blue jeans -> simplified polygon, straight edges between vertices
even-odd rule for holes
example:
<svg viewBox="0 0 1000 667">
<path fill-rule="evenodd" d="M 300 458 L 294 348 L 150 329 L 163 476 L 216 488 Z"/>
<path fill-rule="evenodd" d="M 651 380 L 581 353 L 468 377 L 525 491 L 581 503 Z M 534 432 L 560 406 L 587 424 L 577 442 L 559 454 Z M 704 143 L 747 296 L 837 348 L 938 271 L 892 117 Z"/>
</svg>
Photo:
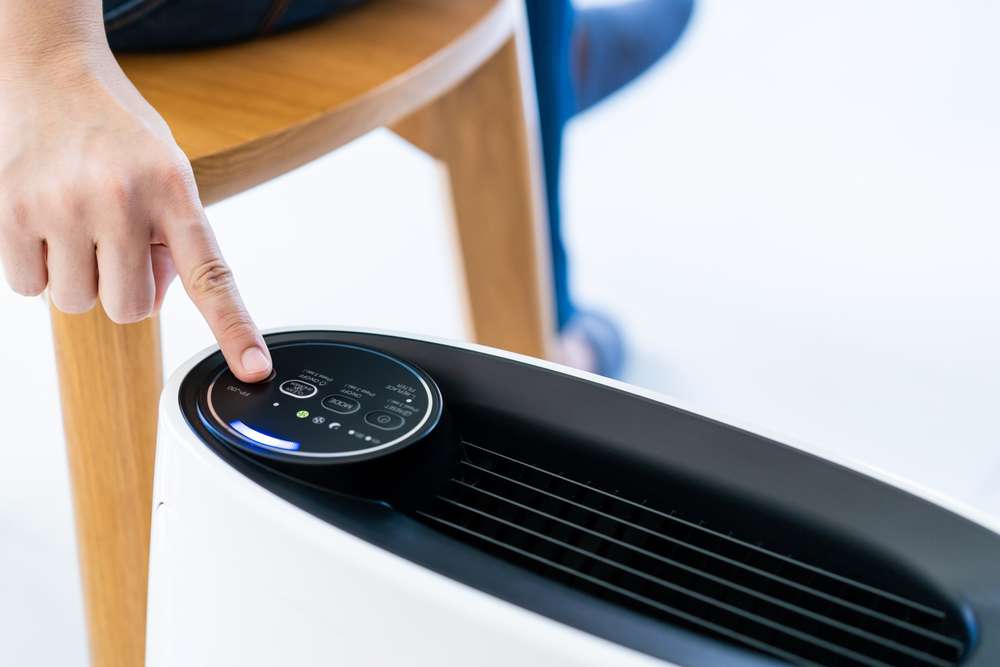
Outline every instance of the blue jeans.
<svg viewBox="0 0 1000 667">
<path fill-rule="evenodd" d="M 361 3 L 364 0 L 104 0 L 105 22 L 112 48 L 119 51 L 153 50 L 196 47 L 242 40 L 294 27 Z M 569 267 L 561 232 L 560 189 L 560 167 L 564 126 L 574 109 L 570 56 L 572 19 L 573 12 L 570 0 L 526 0 L 538 100 L 554 282 L 553 288 L 560 330 L 571 319 L 575 311 L 569 288 Z"/>
</svg>

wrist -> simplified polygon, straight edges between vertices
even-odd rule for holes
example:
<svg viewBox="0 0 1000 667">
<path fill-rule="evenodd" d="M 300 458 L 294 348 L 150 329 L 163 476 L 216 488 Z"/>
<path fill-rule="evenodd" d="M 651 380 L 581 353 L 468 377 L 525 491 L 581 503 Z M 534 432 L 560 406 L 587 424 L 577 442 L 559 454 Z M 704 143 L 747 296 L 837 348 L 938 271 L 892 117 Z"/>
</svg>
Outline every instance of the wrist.
<svg viewBox="0 0 1000 667">
<path fill-rule="evenodd" d="M 113 59 L 106 37 L 101 13 L 72 11 L 61 2 L 53 3 L 46 8 L 46 3 L 41 3 L 36 11 L 18 11 L 16 0 L 13 7 L 0 8 L 0 73 L 24 71 L 32 72 L 43 70 L 55 73 L 62 71 L 71 74 L 83 71 L 108 59 Z"/>
<path fill-rule="evenodd" d="M 49 50 L 29 53 L 22 51 L 18 57 L 4 58 L 0 48 L 0 85 L 25 86 L 29 88 L 39 87 L 49 89 L 65 89 L 81 86 L 100 78 L 111 67 L 117 68 L 117 61 L 106 44 L 88 42 L 84 43 L 67 43 L 58 46 L 50 45 Z"/>
</svg>

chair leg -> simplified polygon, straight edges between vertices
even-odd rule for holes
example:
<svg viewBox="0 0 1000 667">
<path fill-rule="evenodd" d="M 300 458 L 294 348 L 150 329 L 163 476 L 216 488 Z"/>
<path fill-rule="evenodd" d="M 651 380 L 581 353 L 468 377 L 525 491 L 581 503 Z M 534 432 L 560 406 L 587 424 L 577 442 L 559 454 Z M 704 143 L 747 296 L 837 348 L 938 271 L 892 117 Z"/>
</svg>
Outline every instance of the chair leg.
<svg viewBox="0 0 1000 667">
<path fill-rule="evenodd" d="M 534 93 L 525 87 L 530 65 L 525 53 L 523 34 L 515 35 L 462 84 L 402 121 L 393 128 L 401 136 L 444 163 L 448 171 L 456 226 L 463 261 L 474 335 L 477 342 L 539 357 L 547 357 L 554 332 L 552 287 L 542 193 Z"/>
<path fill-rule="evenodd" d="M 147 573 L 158 396 L 162 381 L 158 320 L 123 326 L 112 324 L 99 306 L 86 315 L 67 315 L 51 309 L 68 457 L 75 508 L 77 536 L 86 615 L 90 640 L 91 664 L 95 667 L 142 667 L 144 658 Z"/>
</svg>

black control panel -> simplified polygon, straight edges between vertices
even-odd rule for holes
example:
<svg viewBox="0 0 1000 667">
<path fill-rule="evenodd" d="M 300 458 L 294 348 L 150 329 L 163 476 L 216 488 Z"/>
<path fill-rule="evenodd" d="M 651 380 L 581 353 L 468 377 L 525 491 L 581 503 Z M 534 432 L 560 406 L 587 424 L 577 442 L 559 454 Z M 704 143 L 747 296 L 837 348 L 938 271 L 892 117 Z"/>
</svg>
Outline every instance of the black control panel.
<svg viewBox="0 0 1000 667">
<path fill-rule="evenodd" d="M 224 365 L 205 386 L 198 403 L 203 423 L 226 443 L 256 457 L 286 462 L 328 464 L 356 462 L 381 457 L 418 441 L 435 428 L 443 410 L 440 392 L 432 378 L 420 369 L 396 357 L 369 348 L 320 340 L 291 342 L 270 346 L 275 372 L 269 381 L 253 384 L 241 383 Z"/>
</svg>

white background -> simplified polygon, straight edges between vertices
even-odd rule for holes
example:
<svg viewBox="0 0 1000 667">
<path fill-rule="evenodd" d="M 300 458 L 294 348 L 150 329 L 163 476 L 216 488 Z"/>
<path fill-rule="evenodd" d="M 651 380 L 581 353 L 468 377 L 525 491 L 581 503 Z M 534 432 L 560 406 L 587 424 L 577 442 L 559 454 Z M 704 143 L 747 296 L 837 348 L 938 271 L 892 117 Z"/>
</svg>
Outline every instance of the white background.
<svg viewBox="0 0 1000 667">
<path fill-rule="evenodd" d="M 626 326 L 634 348 L 627 379 L 765 428 L 785 432 L 912 479 L 994 512 L 1000 512 L 1000 263 L 1000 91 L 995 68 L 1000 58 L 1000 8 L 988 0 L 801 3 L 794 0 L 761 0 L 751 3 L 704 0 L 683 48 L 642 82 L 574 124 L 567 147 L 566 218 L 580 300 L 616 315 Z M 376 133 L 328 158 L 209 210 L 252 312 L 262 326 L 323 323 L 385 327 L 453 337 L 465 336 L 458 278 L 436 167 L 388 133 Z M 3 344 L 0 348 L 0 402 L 6 430 L 0 445 L 0 665 L 78 667 L 86 663 L 67 480 L 48 321 L 44 304 L 0 291 Z M 173 290 L 164 309 L 165 361 L 168 372 L 211 339 L 179 288 Z M 416 261 L 424 288 L 418 301 L 400 301 L 394 288 Z"/>
</svg>

